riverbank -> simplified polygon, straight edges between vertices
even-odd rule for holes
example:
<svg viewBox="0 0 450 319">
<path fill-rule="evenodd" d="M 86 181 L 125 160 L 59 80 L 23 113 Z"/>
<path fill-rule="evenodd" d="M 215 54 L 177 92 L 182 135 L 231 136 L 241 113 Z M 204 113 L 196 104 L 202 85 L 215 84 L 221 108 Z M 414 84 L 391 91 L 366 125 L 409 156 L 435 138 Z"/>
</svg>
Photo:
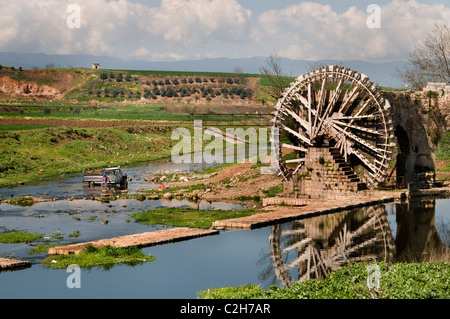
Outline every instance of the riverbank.
<svg viewBox="0 0 450 319">
<path fill-rule="evenodd" d="M 406 264 L 400 263 L 389 265 L 385 263 L 363 263 L 353 263 L 331 273 L 324 279 L 312 279 L 302 282 L 295 283 L 290 287 L 285 288 L 273 286 L 269 289 L 265 290 L 257 285 L 247 285 L 236 287 L 226 287 L 200 291 L 199 296 L 204 299 L 446 299 L 450 298 L 450 292 L 448 288 L 450 281 L 450 263 L 439 262 L 435 263 L 410 263 Z M 380 272 L 380 280 L 379 287 L 369 284 L 369 265 L 373 267 L 379 266 Z"/>
<path fill-rule="evenodd" d="M 63 126 L 59 127 L 22 131 L 0 132 L 0 187 L 22 185 L 27 182 L 40 180 L 71 173 L 81 172 L 86 168 L 99 168 L 114 165 L 113 166 L 164 158 L 169 156 L 172 144 L 170 137 L 172 131 L 170 127 L 160 126 L 135 126 L 74 128 Z"/>
</svg>

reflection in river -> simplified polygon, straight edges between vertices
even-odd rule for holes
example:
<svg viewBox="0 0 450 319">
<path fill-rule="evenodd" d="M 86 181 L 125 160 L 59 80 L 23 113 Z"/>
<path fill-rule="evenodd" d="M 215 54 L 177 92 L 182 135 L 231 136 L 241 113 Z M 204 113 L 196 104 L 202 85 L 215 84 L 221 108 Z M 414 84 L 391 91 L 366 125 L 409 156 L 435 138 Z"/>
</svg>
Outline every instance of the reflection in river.
<svg viewBox="0 0 450 319">
<path fill-rule="evenodd" d="M 352 262 L 365 261 L 384 261 L 389 263 L 400 262 L 418 262 L 430 260 L 436 261 L 449 256 L 448 239 L 445 245 L 440 236 L 448 238 L 449 231 L 444 224 L 439 234 L 436 228 L 435 217 L 435 200 L 426 200 L 398 204 L 382 205 L 362 208 L 355 210 L 297 220 L 293 222 L 280 225 L 273 226 L 269 239 L 270 247 L 270 264 L 260 276 L 264 281 L 272 279 L 274 283 L 278 280 L 285 286 L 289 286 L 294 282 L 317 278 L 323 279 L 327 274 Z M 388 220 L 388 215 L 396 215 L 396 234 L 392 233 Z"/>
<path fill-rule="evenodd" d="M 395 242 L 395 260 L 399 262 L 418 262 L 439 260 L 446 256 L 448 257 L 450 252 L 449 247 L 450 232 L 449 225 L 441 220 L 436 220 L 436 200 L 429 200 L 427 201 L 415 201 L 402 205 L 396 205 L 397 236 Z"/>
</svg>

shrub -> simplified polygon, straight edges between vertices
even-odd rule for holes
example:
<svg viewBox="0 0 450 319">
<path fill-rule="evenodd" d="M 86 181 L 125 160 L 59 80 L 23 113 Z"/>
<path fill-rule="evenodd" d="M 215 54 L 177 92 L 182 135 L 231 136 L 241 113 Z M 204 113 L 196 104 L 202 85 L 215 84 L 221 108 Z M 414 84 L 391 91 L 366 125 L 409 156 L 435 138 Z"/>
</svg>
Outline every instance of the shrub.
<svg viewBox="0 0 450 319">
<path fill-rule="evenodd" d="M 0 234 L 0 243 L 16 243 L 31 242 L 36 240 L 42 238 L 42 234 L 35 234 L 24 232 L 9 232 L 11 233 L 6 233 Z"/>
</svg>

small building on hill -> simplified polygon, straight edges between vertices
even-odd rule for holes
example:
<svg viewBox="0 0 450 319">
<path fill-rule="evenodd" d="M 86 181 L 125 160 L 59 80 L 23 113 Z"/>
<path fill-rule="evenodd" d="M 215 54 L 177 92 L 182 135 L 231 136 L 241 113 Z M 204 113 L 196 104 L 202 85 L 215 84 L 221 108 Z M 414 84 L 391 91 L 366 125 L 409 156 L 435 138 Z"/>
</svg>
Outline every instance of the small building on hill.
<svg viewBox="0 0 450 319">
<path fill-rule="evenodd" d="M 93 63 L 92 65 L 92 69 L 95 70 L 101 69 L 100 68 L 100 64 L 98 63 Z"/>
</svg>

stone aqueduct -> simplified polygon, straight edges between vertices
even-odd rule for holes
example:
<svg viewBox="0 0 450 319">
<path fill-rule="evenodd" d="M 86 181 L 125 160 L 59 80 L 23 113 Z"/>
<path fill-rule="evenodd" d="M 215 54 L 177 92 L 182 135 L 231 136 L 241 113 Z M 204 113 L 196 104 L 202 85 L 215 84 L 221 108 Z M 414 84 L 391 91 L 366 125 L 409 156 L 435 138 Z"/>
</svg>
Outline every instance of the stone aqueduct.
<svg viewBox="0 0 450 319">
<path fill-rule="evenodd" d="M 386 97 L 390 102 L 393 107 L 393 111 L 392 115 L 394 124 L 398 150 L 396 173 L 398 177 L 403 177 L 405 186 L 410 183 L 416 183 L 420 187 L 426 187 L 435 183 L 435 171 L 436 167 L 435 158 L 435 148 L 437 147 L 432 144 L 427 123 L 428 119 L 427 114 L 428 100 L 424 92 L 415 92 L 411 91 L 403 93 L 385 93 Z M 450 98 L 450 94 L 441 99 L 440 105 L 449 105 Z"/>
<path fill-rule="evenodd" d="M 435 155 L 436 147 L 433 143 L 431 134 L 434 129 L 438 129 L 445 133 L 450 127 L 450 86 L 443 83 L 435 83 L 439 85 L 429 84 L 423 91 L 391 92 L 385 92 L 385 96 L 393 106 L 393 119 L 399 152 L 397 158 L 397 175 L 405 177 L 405 185 L 412 182 L 426 187 L 426 186 L 434 183 L 434 179 L 436 167 Z M 439 124 L 430 122 L 430 108 L 436 107 L 439 114 L 442 118 Z M 436 125 L 442 126 L 437 128 Z"/>
</svg>

